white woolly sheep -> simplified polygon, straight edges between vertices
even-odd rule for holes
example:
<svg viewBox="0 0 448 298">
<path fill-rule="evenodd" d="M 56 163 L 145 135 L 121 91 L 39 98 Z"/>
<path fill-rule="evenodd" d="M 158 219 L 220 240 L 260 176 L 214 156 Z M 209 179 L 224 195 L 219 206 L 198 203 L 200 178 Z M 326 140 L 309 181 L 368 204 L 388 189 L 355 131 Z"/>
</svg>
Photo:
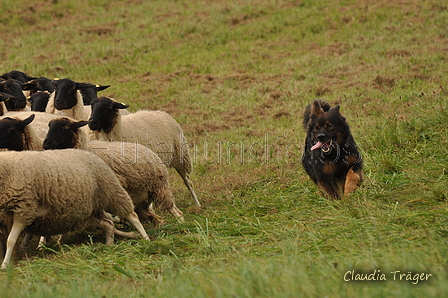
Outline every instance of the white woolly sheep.
<svg viewBox="0 0 448 298">
<path fill-rule="evenodd" d="M 10 228 L 6 243 L 6 253 L 1 268 L 6 268 L 10 263 L 14 247 L 22 231 L 35 235 L 50 236 L 83 229 L 90 227 L 98 227 L 104 230 L 106 234 L 106 244 L 113 244 L 114 229 L 113 223 L 105 218 L 104 211 L 125 218 L 134 225 L 144 239 L 149 239 L 134 210 L 134 206 L 129 196 L 120 184 L 114 173 L 97 155 L 84 150 L 66 149 L 55 151 L 24 151 L 20 152 L 12 151 L 0 152 L 0 193 L 0 226 Z"/>
<path fill-rule="evenodd" d="M 189 176 L 192 171 L 192 164 L 189 153 L 189 145 L 185 140 L 182 128 L 168 113 L 161 111 L 151 111 L 143 110 L 127 115 L 121 115 L 118 110 L 127 108 L 128 106 L 107 97 L 100 97 L 92 100 L 91 104 L 92 110 L 89 126 L 90 130 L 88 140 L 116 141 L 137 142 L 149 148 L 157 154 L 167 166 L 174 167 L 182 178 L 186 186 L 190 192 L 197 206 L 201 206 L 200 205 Z"/>
<path fill-rule="evenodd" d="M 0 120 L 0 149 L 5 149 L 17 151 L 30 150 L 40 151 L 44 150 L 42 144 L 42 140 L 35 131 L 33 127 L 30 123 L 35 119 L 36 114 L 32 114 L 23 120 L 16 118 L 5 117 Z M 115 230 L 115 234 L 118 235 L 128 237 L 132 237 L 131 234 Z M 156 224 L 160 224 L 161 221 L 154 211 L 153 219 Z M 28 237 L 23 241 L 21 246 L 24 247 L 28 241 L 29 234 L 27 234 Z M 44 116 L 52 116 L 58 118 L 59 116 L 43 113 Z M 41 238 L 40 244 L 45 243 L 45 239 Z M 40 119 L 42 125 L 42 116 Z M 48 122 L 46 126 L 48 130 Z M 47 122 L 46 117 L 43 117 Z"/>
<path fill-rule="evenodd" d="M 158 225 L 162 223 L 160 219 L 151 208 L 148 215 L 148 206 L 153 202 L 166 209 L 178 220 L 183 220 L 182 212 L 176 207 L 172 193 L 169 184 L 167 168 L 156 154 L 142 145 L 136 143 L 93 141 L 87 143 L 86 138 L 86 133 L 81 128 L 89 122 L 85 121 L 78 121 L 63 117 L 50 121 L 48 134 L 43 143 L 43 149 L 61 149 L 72 148 L 88 150 L 96 154 L 109 165 L 119 178 L 123 186 L 130 195 L 137 209 L 135 209 L 141 220 L 150 217 L 154 224 Z"/>
</svg>

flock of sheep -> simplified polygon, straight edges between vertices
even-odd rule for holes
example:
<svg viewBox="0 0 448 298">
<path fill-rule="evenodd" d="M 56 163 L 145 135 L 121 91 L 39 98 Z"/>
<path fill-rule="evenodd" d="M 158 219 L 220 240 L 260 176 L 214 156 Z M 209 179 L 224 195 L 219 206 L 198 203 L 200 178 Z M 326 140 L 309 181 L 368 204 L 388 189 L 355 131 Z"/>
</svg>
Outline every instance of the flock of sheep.
<svg viewBox="0 0 448 298">
<path fill-rule="evenodd" d="M 132 224 L 144 239 L 149 239 L 141 223 L 148 220 L 159 226 L 163 219 L 154 212 L 153 204 L 166 209 L 179 221 L 183 221 L 183 213 L 177 208 L 169 183 L 167 167 L 174 167 L 190 192 L 197 206 L 201 206 L 189 177 L 192 170 L 192 164 L 182 128 L 170 115 L 162 111 L 141 110 L 134 113 L 128 113 L 127 106 L 108 97 L 97 97 L 97 92 L 110 87 L 72 81 L 68 79 L 53 79 L 31 77 L 20 71 L 13 70 L 0 76 L 0 168 L 0 256 L 4 258 L 1 267 L 6 268 L 10 263 L 13 252 L 19 237 L 23 231 L 24 237 L 21 245 L 25 246 L 33 235 L 41 236 L 41 243 L 49 236 L 63 234 L 71 231 L 99 229 L 105 230 L 106 244 L 113 244 L 114 236 L 137 237 L 136 233 L 128 233 L 115 229 L 114 220 L 125 219 Z"/>
</svg>

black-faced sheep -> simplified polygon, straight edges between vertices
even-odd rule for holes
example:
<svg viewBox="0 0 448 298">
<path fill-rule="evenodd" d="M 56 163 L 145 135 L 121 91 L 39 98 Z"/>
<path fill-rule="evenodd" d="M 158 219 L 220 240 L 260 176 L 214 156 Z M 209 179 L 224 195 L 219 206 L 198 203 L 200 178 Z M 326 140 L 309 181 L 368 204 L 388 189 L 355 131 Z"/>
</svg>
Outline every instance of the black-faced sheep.
<svg viewBox="0 0 448 298">
<path fill-rule="evenodd" d="M 42 142 L 45 138 L 49 128 L 48 123 L 52 120 L 62 116 L 41 112 L 27 111 L 25 112 L 10 112 L 6 113 L 3 117 L 0 117 L 0 119 L 7 117 L 19 119 L 24 120 L 32 115 L 35 115 L 35 118 L 31 124 L 31 125 L 39 139 L 42 146 Z"/>
<path fill-rule="evenodd" d="M 88 137 L 89 140 L 115 141 L 136 142 L 147 147 L 156 153 L 168 167 L 174 167 L 182 178 L 186 186 L 190 192 L 197 206 L 201 206 L 200 205 L 189 176 L 192 171 L 192 164 L 189 152 L 189 145 L 185 140 L 182 128 L 170 115 L 162 111 L 151 111 L 143 110 L 127 115 L 121 115 L 119 111 L 128 107 L 128 106 L 107 97 L 100 97 L 92 100 L 91 104 L 92 110 L 89 126 L 91 130 Z"/>
<path fill-rule="evenodd" d="M 31 95 L 37 92 L 42 91 L 46 91 L 50 93 L 50 94 L 54 92 L 54 87 L 53 80 L 50 79 L 45 77 L 41 77 L 28 81 L 22 85 L 22 90 L 26 91 L 30 94 L 27 95 Z"/>
<path fill-rule="evenodd" d="M 144 239 L 149 239 L 134 210 L 134 206 L 129 196 L 119 183 L 118 179 L 113 172 L 97 155 L 84 150 L 66 149 L 55 151 L 24 151 L 20 152 L 12 151 L 0 152 L 0 214 L 0 226 L 8 227 L 9 233 L 6 243 L 6 253 L 1 268 L 5 268 L 9 265 L 15 244 L 22 231 L 35 235 L 49 236 L 84 229 L 93 225 L 106 231 L 106 244 L 112 244 L 114 233 L 113 223 L 105 218 L 104 211 L 114 214 L 126 219 L 133 224 Z"/>
<path fill-rule="evenodd" d="M 13 79 L 17 80 L 23 83 L 24 83 L 30 80 L 35 79 L 35 77 L 30 76 L 25 73 L 21 71 L 15 70 L 14 70 L 7 73 L 2 74 L 0 77 L 1 78 L 5 79 L 3 80 Z"/>
<path fill-rule="evenodd" d="M 30 103 L 31 111 L 45 112 L 49 99 L 51 95 L 49 92 L 45 91 L 39 91 L 32 94 L 28 98 L 28 102 Z"/>
<path fill-rule="evenodd" d="M 25 101 L 21 98 L 19 98 L 14 95 L 8 94 L 9 93 L 0 92 L 0 116 L 4 115 L 5 114 L 9 112 L 7 111 L 21 111 L 26 109 L 26 101 Z"/>
<path fill-rule="evenodd" d="M 0 82 L 0 91 L 3 94 L 8 94 L 12 96 L 10 101 L 5 101 L 2 105 L 0 113 L 6 113 L 6 111 L 18 111 L 27 110 L 26 102 L 26 98 L 22 91 L 22 83 L 16 80 L 12 79 L 8 79 Z"/>
<path fill-rule="evenodd" d="M 63 79 L 56 79 L 52 81 L 55 87 L 55 91 L 51 95 L 46 108 L 47 113 L 57 114 L 61 116 L 66 116 L 78 120 L 83 120 L 89 118 L 91 109 L 89 105 L 83 105 L 85 104 L 89 104 L 92 99 L 92 95 L 96 97 L 97 92 L 108 88 L 109 86 L 96 85 L 92 84 L 75 82 L 67 78 Z"/>
<path fill-rule="evenodd" d="M 8 80 L 1 81 L 0 84 L 0 92 L 4 92 L 12 95 L 26 101 L 26 98 L 22 90 L 23 83 L 17 80 L 13 79 L 6 79 Z"/>
<path fill-rule="evenodd" d="M 18 151 L 27 150 L 34 150 L 39 151 L 43 150 L 41 140 L 38 136 L 34 130 L 29 124 L 35 119 L 35 115 L 31 114 L 28 118 L 22 120 L 15 118 L 11 118 L 7 117 L 0 119 L 0 149 L 6 149 Z"/>
<path fill-rule="evenodd" d="M 84 88 L 80 90 L 80 91 L 82 95 L 84 105 L 90 105 L 92 100 L 93 99 L 97 97 L 97 92 L 107 89 L 111 85 L 94 85 L 94 87 L 88 88 Z"/>
<path fill-rule="evenodd" d="M 88 123 L 87 121 L 77 121 L 63 117 L 50 121 L 48 134 L 43 144 L 43 149 L 61 149 L 72 148 L 88 150 L 96 154 L 111 167 L 122 182 L 122 185 L 130 195 L 136 208 L 135 209 L 141 220 L 143 220 L 149 217 L 155 225 L 162 224 L 161 220 L 150 207 L 151 202 L 155 202 L 159 207 L 167 209 L 177 220 L 183 220 L 182 212 L 176 207 L 173 195 L 169 185 L 168 174 L 166 167 L 156 154 L 142 145 L 136 143 L 93 141 L 86 143 L 86 133 L 80 128 Z"/>
<path fill-rule="evenodd" d="M 66 116 L 78 120 L 84 120 L 87 118 L 85 112 L 82 96 L 80 90 L 91 88 L 96 88 L 94 84 L 81 83 L 75 82 L 66 78 L 53 81 L 56 90 L 52 94 L 47 105 L 46 110 L 47 113 L 56 114 L 62 116 Z"/>
</svg>

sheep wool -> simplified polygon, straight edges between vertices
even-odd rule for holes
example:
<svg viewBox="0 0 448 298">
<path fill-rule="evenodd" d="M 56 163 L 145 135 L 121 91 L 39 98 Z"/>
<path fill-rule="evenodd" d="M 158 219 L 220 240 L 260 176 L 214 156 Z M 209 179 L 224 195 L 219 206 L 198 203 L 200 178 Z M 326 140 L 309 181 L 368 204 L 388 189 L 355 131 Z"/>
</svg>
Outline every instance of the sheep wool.
<svg viewBox="0 0 448 298">
<path fill-rule="evenodd" d="M 78 122 L 68 118 L 63 117 L 50 122 L 50 130 L 44 142 L 45 149 L 50 149 L 65 148 L 68 146 L 72 146 L 77 149 L 89 150 L 101 158 L 114 171 L 122 185 L 130 195 L 135 207 L 136 212 L 141 216 L 150 217 L 156 225 L 163 223 L 159 216 L 155 214 L 150 205 L 153 201 L 160 207 L 166 209 L 177 219 L 183 221 L 183 214 L 177 207 L 169 183 L 168 172 L 166 167 L 158 156 L 149 149 L 137 143 L 122 142 L 86 141 L 86 136 L 85 129 L 87 122 L 82 121 Z M 62 130 L 66 135 L 61 135 L 61 127 L 70 127 L 71 129 Z"/>
<path fill-rule="evenodd" d="M 186 186 L 189 190 L 197 206 L 201 206 L 194 190 L 193 185 L 189 177 L 192 171 L 192 163 L 189 151 L 189 145 L 186 141 L 181 126 L 167 113 L 163 111 L 155 111 L 141 110 L 131 114 L 122 116 L 116 109 L 111 130 L 109 132 L 93 130 L 89 132 L 88 140 L 136 142 L 150 149 L 158 155 L 166 166 L 170 167 L 174 167 L 182 178 Z"/>
<path fill-rule="evenodd" d="M 29 125 L 28 125 L 24 127 L 23 135 L 22 133 L 23 143 L 24 145 L 23 150 L 30 150 L 41 151 L 43 150 L 41 138 L 39 138 L 39 137 L 33 126 Z"/>
<path fill-rule="evenodd" d="M 156 154 L 142 145 L 136 143 L 118 142 L 91 141 L 87 143 L 88 150 L 94 153 L 109 165 L 120 179 L 122 185 L 130 195 L 137 210 L 146 210 L 153 201 L 161 208 L 168 210 L 174 217 L 182 221 L 184 216 L 181 211 L 176 207 L 174 198 L 169 184 L 167 168 Z"/>
<path fill-rule="evenodd" d="M 129 196 L 120 184 L 114 173 L 102 160 L 92 153 L 84 150 L 68 149 L 53 151 L 26 151 L 18 152 L 12 151 L 0 152 L 0 186 L 2 190 L 0 194 L 0 229 L 12 225 L 7 240 L 6 254 L 1 267 L 5 268 L 10 262 L 15 243 L 22 231 L 36 235 L 54 235 L 76 230 L 84 229 L 88 226 L 95 226 L 103 228 L 106 232 L 106 243 L 113 244 L 113 225 L 104 218 L 104 211 L 117 215 L 130 221 L 137 229 L 143 238 L 149 239 L 134 210 L 134 206 Z"/>
</svg>

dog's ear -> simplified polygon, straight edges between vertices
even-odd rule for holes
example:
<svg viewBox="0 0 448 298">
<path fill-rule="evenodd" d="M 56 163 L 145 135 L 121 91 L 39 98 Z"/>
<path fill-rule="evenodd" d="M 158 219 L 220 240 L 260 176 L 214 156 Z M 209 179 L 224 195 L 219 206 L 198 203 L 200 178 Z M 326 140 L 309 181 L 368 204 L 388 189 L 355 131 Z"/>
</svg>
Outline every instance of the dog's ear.
<svg viewBox="0 0 448 298">
<path fill-rule="evenodd" d="M 346 118 L 340 113 L 340 107 L 341 106 L 337 105 L 333 107 L 328 111 L 328 113 L 336 116 L 340 119 L 341 119 L 345 122 L 346 122 Z"/>
<path fill-rule="evenodd" d="M 318 114 L 324 113 L 324 111 L 319 101 L 317 100 L 315 100 L 312 105 L 311 108 L 311 114 L 314 115 L 320 115 Z"/>
<path fill-rule="evenodd" d="M 329 108 L 331 109 L 327 112 L 335 114 L 340 114 L 340 107 L 341 106 L 337 105 L 331 108 Z"/>
</svg>

